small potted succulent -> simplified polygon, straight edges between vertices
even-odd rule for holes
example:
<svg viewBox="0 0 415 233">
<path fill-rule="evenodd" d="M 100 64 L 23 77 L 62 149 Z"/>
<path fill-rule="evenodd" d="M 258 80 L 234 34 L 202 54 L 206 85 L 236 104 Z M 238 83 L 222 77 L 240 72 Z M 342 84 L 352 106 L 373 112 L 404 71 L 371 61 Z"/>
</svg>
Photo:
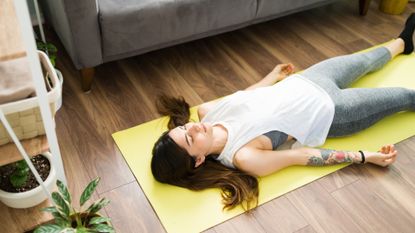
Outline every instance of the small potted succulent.
<svg viewBox="0 0 415 233">
<path fill-rule="evenodd" d="M 87 208 L 83 210 L 83 206 L 90 198 L 98 185 L 100 178 L 98 177 L 89 183 L 83 192 L 80 198 L 80 209 L 76 210 L 72 205 L 71 197 L 66 186 L 61 181 L 57 181 L 58 192 L 53 192 L 52 196 L 55 206 L 44 208 L 42 211 L 50 212 L 54 217 L 54 222 L 49 224 L 43 225 L 35 229 L 34 233 L 44 233 L 75 232 L 79 233 L 94 232 L 115 232 L 110 223 L 110 219 L 99 215 L 98 211 L 108 204 L 109 204 L 109 200 L 105 198 L 102 198 L 96 201 Z"/>
<path fill-rule="evenodd" d="M 11 164 L 0 166 L 0 201 L 12 208 L 29 208 L 37 205 L 47 199 L 47 197 L 43 191 L 42 188 L 37 182 L 34 176 L 30 170 L 25 160 L 22 160 Z M 55 187 L 56 175 L 55 168 L 51 162 L 51 154 L 48 152 L 31 157 L 32 163 L 38 172 L 48 190 L 51 191 Z"/>
</svg>

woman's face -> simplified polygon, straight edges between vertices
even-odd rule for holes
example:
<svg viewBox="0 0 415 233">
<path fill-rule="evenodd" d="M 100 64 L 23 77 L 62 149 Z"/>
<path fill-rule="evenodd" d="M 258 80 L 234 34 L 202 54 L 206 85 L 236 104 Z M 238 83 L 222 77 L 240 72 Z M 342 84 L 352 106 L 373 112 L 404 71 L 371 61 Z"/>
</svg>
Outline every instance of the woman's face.
<svg viewBox="0 0 415 233">
<path fill-rule="evenodd" d="M 191 156 L 196 158 L 196 166 L 197 166 L 204 161 L 204 157 L 209 154 L 212 144 L 213 140 L 212 135 L 212 126 L 207 123 L 194 123 L 190 122 L 183 126 L 179 126 L 173 129 L 169 132 L 169 136 L 181 147 L 187 151 Z M 203 160 L 198 163 L 198 159 Z"/>
</svg>

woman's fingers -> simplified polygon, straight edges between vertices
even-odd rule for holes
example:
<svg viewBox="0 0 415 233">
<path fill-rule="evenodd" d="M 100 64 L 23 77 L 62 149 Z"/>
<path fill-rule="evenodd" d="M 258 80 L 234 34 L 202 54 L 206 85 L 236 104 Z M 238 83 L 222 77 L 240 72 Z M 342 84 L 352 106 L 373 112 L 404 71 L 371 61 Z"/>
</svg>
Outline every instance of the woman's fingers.
<svg viewBox="0 0 415 233">
<path fill-rule="evenodd" d="M 390 154 L 385 154 L 383 160 L 391 159 L 392 158 L 396 156 L 396 153 L 388 153 Z"/>
<path fill-rule="evenodd" d="M 396 160 L 397 155 L 397 151 L 394 151 L 394 152 L 387 154 L 384 156 L 383 161 L 394 160 L 392 161 Z"/>
<path fill-rule="evenodd" d="M 398 152 L 393 144 L 389 144 L 387 145 L 382 146 L 378 152 L 373 154 L 373 156 L 372 157 L 370 153 L 369 156 L 367 158 L 369 162 L 385 167 L 395 162 L 397 158 Z"/>
<path fill-rule="evenodd" d="M 282 64 L 282 68 L 285 70 L 289 68 L 290 67 L 289 64 Z"/>
<path fill-rule="evenodd" d="M 392 159 L 388 160 L 390 163 L 394 163 L 396 161 L 397 157 L 398 156 L 394 156 Z"/>
<path fill-rule="evenodd" d="M 381 162 L 385 165 L 383 166 L 387 166 L 395 162 L 397 158 L 398 157 L 396 157 L 386 160 L 385 160 Z"/>
<path fill-rule="evenodd" d="M 288 63 L 288 67 L 289 67 L 291 71 L 293 71 L 295 67 L 292 63 Z"/>
<path fill-rule="evenodd" d="M 291 63 L 283 63 L 285 64 L 280 64 L 275 67 L 274 69 L 289 70 L 293 70 L 295 68 L 293 64 Z"/>
<path fill-rule="evenodd" d="M 290 63 L 286 63 L 281 65 L 285 66 L 284 67 L 288 68 L 292 68 L 292 64 Z"/>
<path fill-rule="evenodd" d="M 388 144 L 390 145 L 385 145 L 381 147 L 380 152 L 382 153 L 386 153 L 384 154 L 389 153 L 396 150 L 395 149 L 395 148 L 393 144 Z"/>
</svg>

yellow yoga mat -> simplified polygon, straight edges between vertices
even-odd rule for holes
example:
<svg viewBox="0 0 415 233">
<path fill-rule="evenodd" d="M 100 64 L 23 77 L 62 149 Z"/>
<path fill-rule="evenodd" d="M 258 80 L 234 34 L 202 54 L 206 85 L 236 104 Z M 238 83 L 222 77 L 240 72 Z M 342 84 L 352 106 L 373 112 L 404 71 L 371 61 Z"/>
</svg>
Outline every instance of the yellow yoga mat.
<svg viewBox="0 0 415 233">
<path fill-rule="evenodd" d="M 163 117 L 113 134 L 114 139 L 147 197 L 167 231 L 173 233 L 200 232 L 244 212 L 240 207 L 230 211 L 222 212 L 220 189 L 213 189 L 197 192 L 174 186 L 159 183 L 153 179 L 150 167 L 151 151 L 154 143 L 166 128 L 167 118 Z M 386 118 L 364 131 L 349 137 L 332 139 L 328 139 L 323 147 L 334 149 L 355 150 L 359 149 L 377 151 L 381 145 L 399 142 L 415 134 L 415 112 L 402 112 Z M 319 167 L 295 166 L 284 169 L 266 177 L 260 179 L 260 189 L 259 204 L 264 203 L 346 166 L 348 165 L 335 165 L 337 166 Z M 368 75 L 357 82 L 353 87 L 390 87 L 397 86 L 415 89 L 415 54 L 399 56 L 389 63 L 382 70 Z M 197 116 L 195 106 L 192 110 L 192 119 L 197 120 Z"/>
</svg>

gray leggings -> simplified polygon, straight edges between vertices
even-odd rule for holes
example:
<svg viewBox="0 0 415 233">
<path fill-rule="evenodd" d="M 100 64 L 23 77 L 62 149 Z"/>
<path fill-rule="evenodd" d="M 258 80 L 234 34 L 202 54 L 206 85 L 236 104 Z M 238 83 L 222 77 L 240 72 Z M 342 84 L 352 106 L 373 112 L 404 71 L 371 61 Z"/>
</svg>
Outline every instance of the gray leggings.
<svg viewBox="0 0 415 233">
<path fill-rule="evenodd" d="M 372 125 L 386 116 L 402 111 L 415 110 L 415 90 L 400 87 L 382 88 L 346 88 L 351 84 L 367 73 L 375 71 L 379 69 L 387 63 L 392 58 L 390 53 L 384 46 L 364 53 L 354 54 L 336 57 L 323 61 L 308 68 L 301 75 L 323 88 L 329 95 L 332 99 L 335 105 L 335 115 L 329 133 L 328 137 L 337 137 L 344 136 L 356 133 Z"/>
</svg>

